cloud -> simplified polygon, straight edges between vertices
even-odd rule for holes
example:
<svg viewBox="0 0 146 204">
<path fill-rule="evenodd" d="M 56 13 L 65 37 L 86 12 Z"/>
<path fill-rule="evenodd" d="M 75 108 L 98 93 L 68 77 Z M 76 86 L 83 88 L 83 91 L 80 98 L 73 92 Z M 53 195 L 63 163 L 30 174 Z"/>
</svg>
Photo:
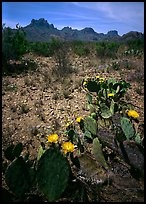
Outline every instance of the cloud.
<svg viewBox="0 0 146 204">
<path fill-rule="evenodd" d="M 143 2 L 89 2 L 72 2 L 72 4 L 78 7 L 95 11 L 100 12 L 105 17 L 107 17 L 111 19 L 119 21 L 137 19 L 144 19 L 144 6 Z"/>
</svg>

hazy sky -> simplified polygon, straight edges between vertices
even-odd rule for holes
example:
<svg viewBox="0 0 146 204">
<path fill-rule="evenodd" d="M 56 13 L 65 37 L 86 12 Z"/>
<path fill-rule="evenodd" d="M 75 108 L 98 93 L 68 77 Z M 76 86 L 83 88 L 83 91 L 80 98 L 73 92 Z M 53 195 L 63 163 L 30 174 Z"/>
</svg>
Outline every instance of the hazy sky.
<svg viewBox="0 0 146 204">
<path fill-rule="evenodd" d="M 120 36 L 130 31 L 135 31 L 144 32 L 144 2 L 2 2 L 2 23 L 7 23 L 5 25 L 15 29 L 16 24 L 19 23 L 19 25 L 24 27 L 30 23 L 32 19 L 36 19 L 43 18 L 48 21 L 49 24 L 54 24 L 55 28 L 61 29 L 67 26 L 80 30 L 86 27 L 91 27 L 98 33 L 106 33 L 110 30 L 117 30 Z"/>
</svg>

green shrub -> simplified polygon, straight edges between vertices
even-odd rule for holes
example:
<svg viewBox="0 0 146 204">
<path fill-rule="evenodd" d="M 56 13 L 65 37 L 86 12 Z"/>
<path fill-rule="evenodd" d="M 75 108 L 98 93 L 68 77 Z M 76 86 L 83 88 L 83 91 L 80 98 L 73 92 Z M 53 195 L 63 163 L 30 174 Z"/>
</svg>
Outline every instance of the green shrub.
<svg viewBox="0 0 146 204">
<path fill-rule="evenodd" d="M 81 41 L 74 41 L 72 44 L 73 52 L 79 56 L 87 56 L 90 52 L 89 48 L 88 48 L 86 43 Z"/>
<path fill-rule="evenodd" d="M 30 44 L 30 50 L 35 53 L 39 55 L 47 57 L 48 56 L 50 56 L 49 49 L 49 43 L 43 42 L 34 42 Z"/>
<path fill-rule="evenodd" d="M 23 54 L 27 52 L 27 48 L 28 44 L 26 38 L 26 36 L 24 32 L 21 28 L 18 28 L 15 30 L 14 31 L 8 27 L 9 28 L 4 27 L 2 30 L 2 50 L 3 64 L 4 62 L 6 63 L 10 60 L 17 60 L 21 58 Z"/>
<path fill-rule="evenodd" d="M 116 58 L 116 56 L 118 49 L 120 45 L 119 43 L 111 42 L 100 42 L 96 43 L 96 52 L 97 56 L 102 57 L 109 57 Z"/>
<path fill-rule="evenodd" d="M 18 29 L 12 30 L 11 28 L 7 27 L 8 28 L 4 27 L 2 29 L 2 74 L 4 75 L 15 74 L 19 74 L 25 71 L 32 70 L 33 72 L 36 68 L 36 64 L 32 61 L 28 60 L 22 60 L 22 56 L 29 51 L 29 44 L 26 39 L 26 35 L 22 28 L 17 26 L 15 27 Z M 15 62 L 18 60 L 19 60 L 19 62 Z"/>
<path fill-rule="evenodd" d="M 142 39 L 139 39 L 135 40 L 131 40 L 127 41 L 126 45 L 127 44 L 129 48 L 130 51 L 131 49 L 138 50 L 143 50 L 144 48 L 144 40 Z"/>
<path fill-rule="evenodd" d="M 74 70 L 72 68 L 69 58 L 69 45 L 63 41 L 59 41 L 58 39 L 52 39 L 52 45 L 51 45 L 54 52 L 53 54 L 54 60 L 55 58 L 56 66 L 55 66 L 53 71 L 57 76 L 58 77 L 63 77 L 69 75 L 67 74 L 71 74 Z"/>
</svg>

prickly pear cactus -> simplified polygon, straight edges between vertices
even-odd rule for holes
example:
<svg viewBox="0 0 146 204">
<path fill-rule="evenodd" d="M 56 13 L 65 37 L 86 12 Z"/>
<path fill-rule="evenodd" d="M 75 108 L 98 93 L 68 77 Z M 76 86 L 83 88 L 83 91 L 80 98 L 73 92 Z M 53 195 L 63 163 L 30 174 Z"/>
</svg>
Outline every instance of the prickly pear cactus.
<svg viewBox="0 0 146 204">
<path fill-rule="evenodd" d="M 37 156 L 37 160 L 39 160 L 46 150 L 41 146 L 43 145 L 40 145 Z"/>
<path fill-rule="evenodd" d="M 128 118 L 124 117 L 122 117 L 121 120 L 121 127 L 125 135 L 128 140 L 130 139 L 134 136 L 135 132 L 134 127 L 133 129 L 133 125 Z"/>
<path fill-rule="evenodd" d="M 142 139 L 139 133 L 138 132 L 135 136 L 135 141 L 137 144 L 141 144 L 142 143 Z"/>
<path fill-rule="evenodd" d="M 16 159 L 7 167 L 5 174 L 5 180 L 7 185 L 10 189 L 16 196 L 20 197 L 29 190 L 31 184 L 30 181 L 30 176 L 28 168 L 26 165 L 26 164 L 22 157 L 20 157 Z"/>
<path fill-rule="evenodd" d="M 98 83 L 94 81 L 89 81 L 87 84 L 87 89 L 91 92 L 97 92 L 97 94 L 100 89 L 100 84 L 96 84 Z"/>
<path fill-rule="evenodd" d="M 96 110 L 94 106 L 95 105 L 89 104 L 88 103 L 87 108 L 90 112 L 91 113 L 95 112 Z"/>
<path fill-rule="evenodd" d="M 88 93 L 86 95 L 87 101 L 90 105 L 92 102 L 92 95 Z"/>
<path fill-rule="evenodd" d="M 109 118 L 113 115 L 109 108 L 103 103 L 101 105 L 100 103 L 101 111 L 101 116 L 104 118 Z"/>
<path fill-rule="evenodd" d="M 88 138 L 93 139 L 91 132 L 87 130 L 85 130 L 84 135 L 84 137 Z"/>
<path fill-rule="evenodd" d="M 95 119 L 97 118 L 97 115 L 94 111 L 92 114 L 91 112 L 91 117 Z"/>
<path fill-rule="evenodd" d="M 8 147 L 4 152 L 4 154 L 6 158 L 7 159 L 11 161 L 12 161 L 16 158 L 14 157 L 19 157 L 23 149 L 22 143 L 19 143 L 16 145 L 13 144 Z"/>
<path fill-rule="evenodd" d="M 86 129 L 94 135 L 98 134 L 97 133 L 97 124 L 96 120 L 92 117 L 90 116 L 86 116 L 84 120 L 85 129 Z"/>
<path fill-rule="evenodd" d="M 13 150 L 15 146 L 13 145 L 15 144 L 12 144 L 8 147 L 7 148 L 4 152 L 4 156 L 5 156 L 7 160 L 13 161 L 15 158 L 15 156 L 13 154 Z"/>
<path fill-rule="evenodd" d="M 112 86 L 117 82 L 115 78 L 111 78 L 107 80 L 108 86 Z"/>
<path fill-rule="evenodd" d="M 13 154 L 15 157 L 19 157 L 23 149 L 23 147 L 22 143 L 18 143 L 14 148 L 13 150 Z"/>
<path fill-rule="evenodd" d="M 112 114 L 113 116 L 115 109 L 115 103 L 113 99 L 111 100 L 110 111 Z"/>
<path fill-rule="evenodd" d="M 68 182 L 70 169 L 69 168 L 68 160 L 62 154 L 58 149 L 51 148 L 47 150 L 46 150 L 44 154 L 43 154 L 38 162 L 37 175 L 37 180 L 38 186 L 40 191 L 45 195 L 49 202 L 52 202 L 59 198 L 67 186 Z"/>
<path fill-rule="evenodd" d="M 102 150 L 101 145 L 98 138 L 94 138 L 93 143 L 93 147 L 92 151 L 96 159 L 100 164 L 100 165 L 106 169 L 108 169 L 108 166 L 104 157 Z"/>
</svg>

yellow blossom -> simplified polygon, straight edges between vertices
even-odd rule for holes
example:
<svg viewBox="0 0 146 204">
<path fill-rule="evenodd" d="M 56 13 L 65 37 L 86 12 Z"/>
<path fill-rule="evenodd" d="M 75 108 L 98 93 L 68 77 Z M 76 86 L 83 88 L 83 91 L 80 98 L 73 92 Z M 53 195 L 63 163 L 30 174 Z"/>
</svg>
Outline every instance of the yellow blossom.
<svg viewBox="0 0 146 204">
<path fill-rule="evenodd" d="M 110 93 L 109 92 L 108 97 L 113 96 L 114 96 L 114 93 Z"/>
<path fill-rule="evenodd" d="M 97 76 L 95 77 L 98 79 L 101 77 Z"/>
<path fill-rule="evenodd" d="M 69 121 L 66 125 L 66 127 L 70 126 L 71 124 Z"/>
<path fill-rule="evenodd" d="M 58 139 L 59 138 L 57 134 L 51 134 L 53 135 L 49 135 L 48 138 L 48 142 L 53 143 L 57 143 Z"/>
<path fill-rule="evenodd" d="M 131 117 L 135 118 L 135 119 L 139 118 L 139 114 L 134 110 L 130 110 L 128 111 L 127 112 L 128 116 Z"/>
<path fill-rule="evenodd" d="M 84 87 L 87 83 L 85 80 L 83 83 Z"/>
<path fill-rule="evenodd" d="M 66 125 L 66 128 L 74 126 L 73 125 L 73 121 L 70 121 L 72 122 L 68 122 Z"/>
<path fill-rule="evenodd" d="M 82 117 L 79 117 L 75 120 L 79 123 L 82 122 L 80 121 L 84 119 Z"/>
<path fill-rule="evenodd" d="M 73 144 L 70 142 L 66 142 L 62 144 L 62 148 L 65 154 L 68 152 L 73 152 L 75 147 L 74 144 Z"/>
<path fill-rule="evenodd" d="M 99 82 L 103 82 L 105 79 L 106 78 L 99 78 Z"/>
</svg>

